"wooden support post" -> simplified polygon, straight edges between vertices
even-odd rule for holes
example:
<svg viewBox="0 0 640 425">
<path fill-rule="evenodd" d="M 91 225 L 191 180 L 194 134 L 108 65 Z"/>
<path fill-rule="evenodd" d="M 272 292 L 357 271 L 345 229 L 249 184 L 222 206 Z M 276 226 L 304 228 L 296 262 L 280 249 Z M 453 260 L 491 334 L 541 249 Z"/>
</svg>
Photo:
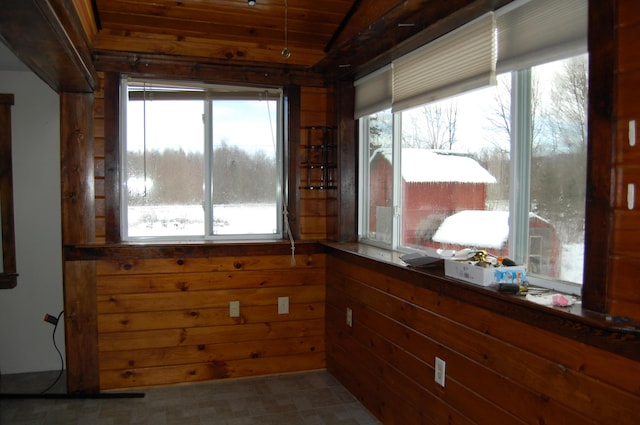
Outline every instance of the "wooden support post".
<svg viewBox="0 0 640 425">
<path fill-rule="evenodd" d="M 93 242 L 95 237 L 94 171 L 93 94 L 64 92 L 60 95 L 62 214 L 62 246 Z M 67 389 L 69 393 L 94 393 L 99 391 L 99 381 L 97 323 L 95 276 L 95 261 L 64 261 L 63 274 L 67 370 Z"/>
</svg>

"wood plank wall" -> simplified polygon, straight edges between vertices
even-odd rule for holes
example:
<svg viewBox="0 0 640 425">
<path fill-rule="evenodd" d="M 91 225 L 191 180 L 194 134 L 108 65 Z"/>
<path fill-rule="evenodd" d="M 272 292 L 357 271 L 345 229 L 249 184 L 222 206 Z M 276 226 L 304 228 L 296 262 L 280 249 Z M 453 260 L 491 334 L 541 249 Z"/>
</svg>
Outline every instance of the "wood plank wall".
<svg viewBox="0 0 640 425">
<path fill-rule="evenodd" d="M 94 94 L 94 149 L 95 203 L 95 243 L 105 243 L 106 239 L 106 224 L 105 183 L 105 109 L 104 86 L 105 81 L 103 73 L 98 73 L 97 85 Z"/>
<path fill-rule="evenodd" d="M 336 189 L 326 190 L 311 190 L 300 188 L 300 207 L 299 211 L 300 229 L 300 239 L 305 240 L 321 240 L 335 238 L 335 226 L 330 226 L 337 215 L 337 193 Z M 307 144 L 307 130 L 303 127 L 314 126 L 334 126 L 333 112 L 331 92 L 327 88 L 301 87 L 301 124 L 300 135 L 299 162 L 301 166 L 307 152 L 303 146 Z M 306 179 L 306 170 L 301 167 L 298 171 L 300 175 L 300 186 L 304 186 Z"/>
<path fill-rule="evenodd" d="M 615 162 L 612 170 L 615 176 L 613 220 L 613 251 L 610 257 L 612 266 L 611 275 L 615 283 L 607 295 L 611 314 L 630 317 L 640 321 L 640 291 L 638 287 L 638 271 L 640 267 L 640 252 L 638 248 L 640 233 L 640 140 L 633 147 L 629 142 L 629 120 L 636 120 L 636 132 L 640 135 L 640 105 L 636 98 L 640 84 L 640 55 L 638 55 L 638 41 L 640 37 L 640 3 L 633 0 L 619 0 L 617 11 L 617 46 L 616 116 L 616 139 Z M 627 199 L 627 188 L 630 183 L 635 184 L 634 209 L 629 209 Z"/>
<path fill-rule="evenodd" d="M 435 277 L 425 287 L 400 279 L 398 270 L 382 270 L 373 260 L 367 267 L 328 254 L 326 325 L 327 368 L 369 409 L 385 424 L 572 424 L 640 424 L 640 389 L 638 382 L 640 363 L 541 329 L 442 294 L 438 287 L 447 283 Z M 446 361 L 445 388 L 434 382 L 434 366 L 436 356 Z M 352 308 L 353 327 L 346 326 L 346 308 Z"/>
<path fill-rule="evenodd" d="M 296 266 L 292 268 L 290 255 L 261 255 L 208 256 L 188 259 L 146 255 L 144 259 L 123 258 L 106 247 L 106 259 L 98 261 L 96 274 L 100 389 L 105 390 L 270 374 L 323 368 L 325 364 L 324 343 L 324 325 L 325 279 L 324 254 L 296 255 Z M 94 94 L 95 240 L 98 245 L 106 243 L 106 197 L 112 192 L 105 189 L 105 166 L 114 166 L 105 162 L 105 118 L 104 75 L 99 73 L 99 86 Z M 301 197 L 300 216 L 302 239 L 326 239 L 327 191 L 314 191 Z M 302 91 L 302 125 L 327 125 L 327 89 L 305 87 Z M 290 314 L 277 315 L 277 301 L 282 295 L 290 298 Z M 229 318 L 229 301 L 240 301 L 240 318 Z M 221 250 L 213 245 L 212 250 Z"/>
<path fill-rule="evenodd" d="M 173 258 L 99 261 L 97 265 L 97 289 L 100 383 L 101 389 L 107 389 L 159 385 L 317 369 L 325 367 L 324 333 L 325 273 L 324 254 L 296 256 L 296 267 L 291 267 L 289 255 L 267 255 L 248 257 Z M 278 297 L 289 297 L 290 314 L 278 314 Z M 240 317 L 232 318 L 229 314 L 229 301 L 240 301 Z"/>
</svg>

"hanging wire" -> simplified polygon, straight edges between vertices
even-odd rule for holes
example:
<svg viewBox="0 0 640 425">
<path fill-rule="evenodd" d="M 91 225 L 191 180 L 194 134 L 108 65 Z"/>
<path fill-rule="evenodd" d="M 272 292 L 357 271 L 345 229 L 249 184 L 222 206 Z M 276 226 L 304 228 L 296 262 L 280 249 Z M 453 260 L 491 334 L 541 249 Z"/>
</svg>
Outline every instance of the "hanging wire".
<svg viewBox="0 0 640 425">
<path fill-rule="evenodd" d="M 57 345 L 56 338 L 56 331 L 61 318 L 64 313 L 64 310 L 62 310 L 57 317 L 52 334 L 53 343 L 54 347 L 58 354 L 60 359 L 61 366 L 58 374 L 55 380 L 45 389 L 41 391 L 41 394 L 47 393 L 50 390 L 56 385 L 62 376 L 64 369 L 64 360 L 61 352 Z"/>
<path fill-rule="evenodd" d="M 282 176 L 280 172 L 277 172 L 278 180 L 280 187 L 281 199 L 283 207 L 283 214 L 285 229 L 289 239 L 291 247 L 291 259 L 290 263 L 291 267 L 296 267 L 295 250 L 295 242 L 292 233 L 290 225 L 290 221 L 289 217 L 288 206 L 285 194 L 284 195 Z M 273 127 L 272 118 L 269 106 L 268 98 L 268 91 L 265 90 L 264 98 L 268 101 L 266 102 L 270 126 L 272 140 L 272 144 L 275 152 L 276 152 L 276 138 L 274 134 Z"/>
<path fill-rule="evenodd" d="M 283 50 L 282 49 L 282 54 L 283 58 L 287 59 L 289 58 L 291 54 L 288 48 L 288 2 L 289 1 L 285 0 L 285 12 L 284 33 L 284 38 L 285 46 Z"/>
<path fill-rule="evenodd" d="M 143 87 L 143 171 L 144 197 L 146 201 L 147 195 L 147 122 L 146 111 L 147 97 L 146 82 L 144 82 Z"/>
</svg>

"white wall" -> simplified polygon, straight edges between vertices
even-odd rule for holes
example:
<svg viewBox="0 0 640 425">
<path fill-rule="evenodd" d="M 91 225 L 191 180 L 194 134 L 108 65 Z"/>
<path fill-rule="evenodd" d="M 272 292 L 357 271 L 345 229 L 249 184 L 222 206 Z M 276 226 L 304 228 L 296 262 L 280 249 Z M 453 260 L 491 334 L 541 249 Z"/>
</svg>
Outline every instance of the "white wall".
<svg viewBox="0 0 640 425">
<path fill-rule="evenodd" d="M 52 341 L 53 326 L 42 319 L 46 313 L 57 316 L 63 310 L 61 228 L 59 95 L 29 71 L 0 71 L 0 93 L 13 93 L 12 128 L 13 171 L 17 270 L 19 274 L 17 287 L 10 289 L 0 289 L 0 373 L 7 374 L 48 370 L 60 370 L 60 360 Z M 64 356 L 64 322 L 62 318 L 56 331 L 56 340 Z"/>
</svg>

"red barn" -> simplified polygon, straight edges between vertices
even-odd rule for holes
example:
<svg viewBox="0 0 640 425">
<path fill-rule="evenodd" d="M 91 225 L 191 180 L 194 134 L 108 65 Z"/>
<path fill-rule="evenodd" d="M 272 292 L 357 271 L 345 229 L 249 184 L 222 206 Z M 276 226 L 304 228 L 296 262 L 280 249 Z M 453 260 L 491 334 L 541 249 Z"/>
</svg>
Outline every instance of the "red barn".
<svg viewBox="0 0 640 425">
<path fill-rule="evenodd" d="M 508 256 L 508 211 L 486 211 L 486 185 L 496 183 L 496 179 L 473 158 L 465 154 L 425 149 L 402 149 L 402 245 L 420 248 L 427 247 L 457 249 L 468 247 L 484 249 L 496 255 Z M 393 202 L 391 182 L 391 149 L 380 148 L 371 159 L 371 180 L 370 224 L 380 239 L 380 235 L 389 232 L 383 226 L 390 223 Z M 553 226 L 541 217 L 530 214 L 529 261 L 528 267 L 531 272 L 552 276 L 559 274 L 560 242 Z"/>
<path fill-rule="evenodd" d="M 431 237 L 445 218 L 461 210 L 485 210 L 486 184 L 496 182 L 495 178 L 474 159 L 467 155 L 446 151 L 407 148 L 402 150 L 402 210 L 403 218 L 402 245 L 421 247 L 431 241 Z M 392 208 L 392 189 L 389 184 L 392 171 L 391 164 L 391 149 L 381 148 L 371 157 L 371 196 L 370 209 L 371 225 L 373 229 L 379 228 L 379 224 L 375 222 L 375 217 L 387 208 Z"/>
</svg>

